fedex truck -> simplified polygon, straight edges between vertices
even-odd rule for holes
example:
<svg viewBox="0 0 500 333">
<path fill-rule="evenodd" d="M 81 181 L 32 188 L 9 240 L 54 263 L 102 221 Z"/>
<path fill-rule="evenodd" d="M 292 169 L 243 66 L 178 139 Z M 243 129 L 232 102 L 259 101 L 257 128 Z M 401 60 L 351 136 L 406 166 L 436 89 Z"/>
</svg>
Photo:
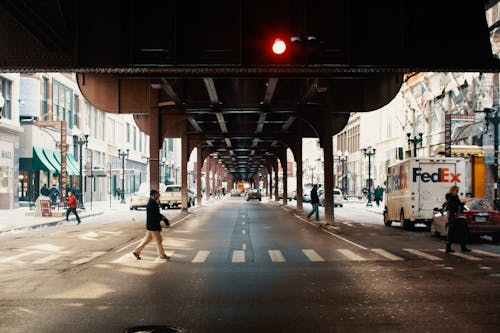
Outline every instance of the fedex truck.
<svg viewBox="0 0 500 333">
<path fill-rule="evenodd" d="M 398 221 L 404 229 L 412 229 L 416 223 L 423 223 L 430 227 L 433 215 L 433 209 L 440 206 L 444 203 L 446 194 L 453 185 L 459 186 L 459 194 L 463 197 L 469 187 L 467 173 L 467 165 L 465 158 L 411 158 L 388 167 L 386 187 L 384 218 L 384 224 L 390 227 L 393 221 Z"/>
</svg>

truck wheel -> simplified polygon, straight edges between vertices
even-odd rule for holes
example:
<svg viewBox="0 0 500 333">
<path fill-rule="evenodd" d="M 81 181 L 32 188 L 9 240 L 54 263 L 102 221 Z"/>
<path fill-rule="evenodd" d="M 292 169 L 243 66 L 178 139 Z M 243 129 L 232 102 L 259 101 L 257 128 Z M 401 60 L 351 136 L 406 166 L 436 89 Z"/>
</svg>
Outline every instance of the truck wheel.
<svg viewBox="0 0 500 333">
<path fill-rule="evenodd" d="M 388 215 L 387 211 L 384 211 L 383 216 L 384 225 L 388 227 L 390 227 L 392 225 L 392 221 L 388 220 Z"/>
<path fill-rule="evenodd" d="M 441 235 L 442 234 L 438 231 L 437 231 L 434 223 L 431 223 L 430 228 L 431 235 L 435 237 L 440 237 Z"/>
<path fill-rule="evenodd" d="M 412 224 L 409 219 L 405 219 L 404 216 L 404 212 L 405 211 L 401 210 L 400 215 L 400 224 L 402 228 L 402 229 L 406 230 L 410 230 L 412 228 Z"/>
</svg>

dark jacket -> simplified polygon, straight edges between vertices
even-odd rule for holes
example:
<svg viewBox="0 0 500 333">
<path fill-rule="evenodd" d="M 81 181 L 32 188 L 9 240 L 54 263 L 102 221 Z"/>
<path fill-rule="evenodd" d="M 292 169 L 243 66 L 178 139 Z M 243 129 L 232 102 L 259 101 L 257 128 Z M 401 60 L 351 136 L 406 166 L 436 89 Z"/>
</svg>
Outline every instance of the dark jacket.
<svg viewBox="0 0 500 333">
<path fill-rule="evenodd" d="M 311 197 L 311 204 L 319 204 L 319 198 L 317 193 L 317 189 L 315 188 L 314 187 L 311 191 L 310 195 Z"/>
<path fill-rule="evenodd" d="M 158 203 L 158 202 L 151 198 L 150 198 L 148 202 L 146 211 L 147 215 L 146 228 L 150 231 L 161 231 L 162 229 L 160 222 L 162 221 L 163 217 L 163 216 L 160 212 L 160 207 Z"/>
<path fill-rule="evenodd" d="M 447 193 L 445 197 L 446 199 L 446 210 L 451 213 L 456 213 L 460 211 L 463 211 L 463 208 L 464 204 L 459 200 L 458 196 Z"/>
</svg>

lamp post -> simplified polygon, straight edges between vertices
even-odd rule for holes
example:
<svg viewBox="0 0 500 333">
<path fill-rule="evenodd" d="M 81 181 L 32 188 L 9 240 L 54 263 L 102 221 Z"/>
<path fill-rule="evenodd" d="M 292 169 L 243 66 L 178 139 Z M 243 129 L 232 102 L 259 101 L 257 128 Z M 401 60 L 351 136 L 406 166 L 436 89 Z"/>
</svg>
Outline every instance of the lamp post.
<svg viewBox="0 0 500 333">
<path fill-rule="evenodd" d="M 309 168 L 311 171 L 311 185 L 314 185 L 314 171 L 316 168 L 316 166 L 309 166 Z"/>
<path fill-rule="evenodd" d="M 347 167 L 346 169 L 348 158 L 349 153 L 347 150 L 343 153 L 339 150 L 337 153 L 337 159 L 339 163 L 341 163 L 342 172 L 341 185 L 342 191 L 344 195 L 346 195 L 347 189 Z"/>
<path fill-rule="evenodd" d="M 374 156 L 376 151 L 375 148 L 367 147 L 369 148 L 363 148 L 362 151 L 364 155 L 364 157 L 368 157 L 369 162 L 368 167 L 368 197 L 367 206 L 372 206 L 371 197 L 371 157 Z"/>
<path fill-rule="evenodd" d="M 498 134 L 499 136 L 498 128 L 500 121 L 500 117 L 499 113 L 500 111 L 498 107 L 491 108 L 487 107 L 481 112 L 485 112 L 486 128 L 489 129 L 489 124 L 493 124 L 494 134 L 494 156 L 493 165 L 494 169 L 493 173 L 494 179 L 494 196 L 493 200 L 494 204 L 494 208 L 500 212 L 500 204 L 498 196 L 499 179 L 498 174 L 498 160 L 499 148 L 498 150 L 499 143 Z"/>
<path fill-rule="evenodd" d="M 80 166 L 79 175 L 79 187 L 80 189 L 78 194 L 80 206 L 80 209 L 85 209 L 84 205 L 83 196 L 83 175 L 82 171 L 83 167 L 82 163 L 83 159 L 83 146 L 84 144 L 86 149 L 88 146 L 88 134 L 84 134 L 80 136 L 76 135 L 73 135 L 73 137 L 74 143 L 78 144 L 79 148 L 79 168 Z"/>
<path fill-rule="evenodd" d="M 160 178 L 160 182 L 162 182 L 162 179 L 166 180 L 164 173 L 164 172 L 161 171 L 165 169 L 166 161 L 165 157 L 164 156 L 159 164 L 159 170 Z"/>
<path fill-rule="evenodd" d="M 415 137 L 411 138 L 411 133 L 407 133 L 408 140 L 408 144 L 411 157 L 417 157 L 417 147 L 419 144 L 421 148 L 422 147 L 423 137 L 423 133 L 418 133 L 418 136 L 413 136 Z M 413 155 L 411 155 L 411 146 L 413 143 Z"/>
<path fill-rule="evenodd" d="M 121 151 L 119 148 L 118 151 L 118 155 L 122 160 L 122 182 L 121 195 L 121 199 L 120 204 L 126 204 L 125 199 L 124 193 L 125 191 L 125 175 L 124 171 L 125 167 L 125 158 L 129 156 L 129 149 L 126 149 L 126 151 Z"/>
</svg>

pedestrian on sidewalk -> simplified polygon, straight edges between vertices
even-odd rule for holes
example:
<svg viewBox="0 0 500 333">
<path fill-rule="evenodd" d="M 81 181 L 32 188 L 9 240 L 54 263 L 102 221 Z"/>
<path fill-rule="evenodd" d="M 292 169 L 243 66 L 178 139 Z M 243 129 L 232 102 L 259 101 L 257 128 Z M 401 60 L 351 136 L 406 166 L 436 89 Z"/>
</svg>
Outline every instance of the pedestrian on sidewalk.
<svg viewBox="0 0 500 333">
<path fill-rule="evenodd" d="M 68 196 L 67 203 L 68 207 L 66 211 L 66 221 L 69 221 L 69 214 L 72 212 L 76 216 L 77 220 L 77 224 L 78 226 L 81 222 L 76 209 L 78 204 L 75 195 L 70 191 L 68 192 Z"/>
<path fill-rule="evenodd" d="M 140 255 L 145 246 L 154 238 L 155 242 L 156 242 L 157 252 L 160 259 L 171 259 L 165 253 L 162 245 L 162 241 L 161 230 L 162 230 L 161 221 L 164 221 L 167 226 L 169 226 L 168 219 L 160 213 L 160 209 L 159 200 L 160 195 L 158 191 L 154 189 L 150 191 L 150 197 L 147 205 L 146 236 L 137 248 L 133 251 L 133 255 L 139 260 L 141 259 Z"/>
<path fill-rule="evenodd" d="M 464 206 L 463 202 L 459 199 L 458 195 L 459 187 L 457 186 L 452 186 L 449 191 L 445 196 L 446 200 L 446 209 L 448 212 L 448 227 L 446 241 L 446 253 L 452 253 L 454 252 L 451 247 L 452 243 L 461 243 L 461 252 L 470 252 L 471 250 L 466 247 L 466 244 L 468 233 L 467 227 L 465 219 L 461 216 L 463 213 Z"/>
<path fill-rule="evenodd" d="M 319 198 L 317 192 L 317 184 L 315 184 L 312 189 L 310 193 L 310 197 L 311 199 L 310 201 L 312 206 L 312 210 L 311 211 L 307 216 L 309 219 L 311 216 L 311 215 L 315 214 L 315 217 L 316 221 L 319 221 Z"/>
<path fill-rule="evenodd" d="M 383 198 L 383 190 L 379 185 L 374 191 L 374 195 L 377 207 L 379 207 L 381 202 Z"/>
</svg>

